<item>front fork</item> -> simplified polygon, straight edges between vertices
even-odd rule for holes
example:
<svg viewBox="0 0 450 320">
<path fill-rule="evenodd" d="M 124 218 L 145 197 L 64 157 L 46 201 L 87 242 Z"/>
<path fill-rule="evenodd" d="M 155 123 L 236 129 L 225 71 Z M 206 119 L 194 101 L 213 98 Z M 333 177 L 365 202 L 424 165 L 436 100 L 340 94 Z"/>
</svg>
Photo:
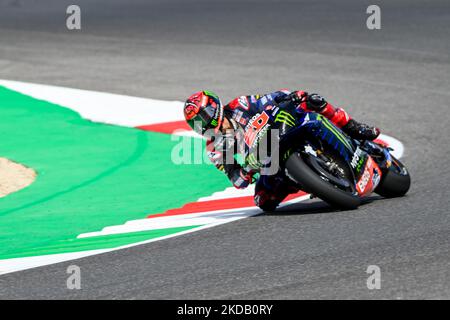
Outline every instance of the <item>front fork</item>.
<svg viewBox="0 0 450 320">
<path fill-rule="evenodd" d="M 381 161 L 376 161 L 380 168 L 385 169 L 389 169 L 389 168 L 392 164 L 392 157 L 390 153 L 393 149 L 392 149 L 388 147 L 383 147 L 374 142 L 370 141 L 364 141 L 361 147 L 366 150 L 367 153 L 371 156 L 373 156 L 374 160 L 377 159 L 381 156 L 384 159 Z"/>
</svg>

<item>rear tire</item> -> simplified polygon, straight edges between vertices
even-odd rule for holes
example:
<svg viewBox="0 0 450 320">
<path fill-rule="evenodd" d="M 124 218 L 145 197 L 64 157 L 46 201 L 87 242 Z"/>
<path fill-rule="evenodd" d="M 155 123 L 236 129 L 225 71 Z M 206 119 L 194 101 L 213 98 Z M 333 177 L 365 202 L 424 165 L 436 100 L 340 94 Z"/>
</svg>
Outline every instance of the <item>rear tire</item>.
<svg viewBox="0 0 450 320">
<path fill-rule="evenodd" d="M 404 196 L 408 192 L 411 183 L 411 179 L 409 173 L 404 165 L 400 161 L 393 157 L 393 163 L 391 167 L 383 173 L 382 179 L 380 183 L 374 191 L 385 198 L 391 198 Z"/>
<path fill-rule="evenodd" d="M 339 209 L 350 210 L 356 209 L 361 203 L 361 199 L 357 196 L 339 189 L 323 179 L 304 162 L 299 153 L 294 153 L 288 159 L 285 164 L 287 170 L 290 176 L 301 185 L 303 190 L 310 193 L 318 197 L 332 206 Z"/>
</svg>

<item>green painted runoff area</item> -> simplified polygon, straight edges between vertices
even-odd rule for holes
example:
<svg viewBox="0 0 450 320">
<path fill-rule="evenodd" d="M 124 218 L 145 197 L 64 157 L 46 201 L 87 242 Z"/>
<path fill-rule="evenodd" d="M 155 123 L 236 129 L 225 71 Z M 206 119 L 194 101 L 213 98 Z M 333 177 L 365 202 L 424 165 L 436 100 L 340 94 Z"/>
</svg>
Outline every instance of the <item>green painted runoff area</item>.
<svg viewBox="0 0 450 320">
<path fill-rule="evenodd" d="M 176 208 L 229 186 L 226 177 L 209 164 L 177 165 L 171 159 L 172 150 L 180 141 L 173 141 L 169 135 L 110 125 L 95 123 L 81 118 L 78 113 L 63 107 L 43 101 L 0 87 L 0 156 L 33 168 L 38 174 L 36 181 L 26 188 L 0 199 L 0 259 L 4 259 L 58 253 L 74 252 L 86 250 L 111 248 L 147 240 L 183 231 L 196 226 L 148 231 L 135 233 L 76 239 L 77 235 L 87 232 L 98 231 L 106 226 L 122 224 L 128 220 L 145 218 L 149 214 L 161 213 L 170 208 Z"/>
</svg>

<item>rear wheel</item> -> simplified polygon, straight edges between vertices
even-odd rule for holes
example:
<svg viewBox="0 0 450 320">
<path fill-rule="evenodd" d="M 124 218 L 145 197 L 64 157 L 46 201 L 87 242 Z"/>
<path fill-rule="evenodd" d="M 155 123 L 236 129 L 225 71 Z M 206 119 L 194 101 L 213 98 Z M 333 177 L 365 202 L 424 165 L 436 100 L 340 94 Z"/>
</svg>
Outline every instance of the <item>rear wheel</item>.
<svg viewBox="0 0 450 320">
<path fill-rule="evenodd" d="M 383 176 L 380 183 L 375 190 L 375 192 L 382 196 L 387 198 L 400 197 L 405 195 L 408 191 L 410 187 L 411 181 L 409 173 L 405 166 L 397 159 L 392 156 L 392 165 L 388 169 L 383 172 Z"/>
<path fill-rule="evenodd" d="M 349 176 L 349 172 L 342 160 L 335 156 L 330 152 L 320 156 L 307 153 L 300 153 L 296 152 L 290 156 L 285 165 L 289 176 L 301 185 L 302 189 L 318 197 L 332 206 L 339 209 L 355 209 L 362 203 L 354 188 L 354 184 Z"/>
</svg>

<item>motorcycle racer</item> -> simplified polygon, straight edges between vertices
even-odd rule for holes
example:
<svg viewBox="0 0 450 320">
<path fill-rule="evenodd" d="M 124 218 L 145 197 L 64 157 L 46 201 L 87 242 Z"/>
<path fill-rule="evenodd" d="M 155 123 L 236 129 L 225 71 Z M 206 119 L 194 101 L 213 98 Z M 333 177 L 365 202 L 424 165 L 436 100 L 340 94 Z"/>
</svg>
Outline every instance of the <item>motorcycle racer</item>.
<svg viewBox="0 0 450 320">
<path fill-rule="evenodd" d="M 235 187 L 240 189 L 245 188 L 254 181 L 255 174 L 260 173 L 257 166 L 249 165 L 251 150 L 258 141 L 259 136 L 268 128 L 267 121 L 264 117 L 266 111 L 278 112 L 279 107 L 283 109 L 280 113 L 282 122 L 290 126 L 294 126 L 294 114 L 296 110 L 301 111 L 320 113 L 352 138 L 359 140 L 374 140 L 380 133 L 380 129 L 353 120 L 343 108 L 336 108 L 320 95 L 315 93 L 309 94 L 304 90 L 291 91 L 283 89 L 269 94 L 241 96 L 234 99 L 224 106 L 217 95 L 209 91 L 200 91 L 190 96 L 186 101 L 184 107 L 184 115 L 187 122 L 192 129 L 207 137 L 206 148 L 210 159 L 218 169 L 224 172 Z M 254 199 L 256 205 L 265 211 L 273 211 L 282 200 L 290 194 L 298 191 L 298 187 L 280 170 L 274 174 L 260 174 L 256 182 Z M 236 137 L 229 134 L 240 130 L 244 132 L 243 147 L 239 148 L 233 143 L 228 143 L 230 139 L 235 141 Z M 236 159 L 238 154 L 244 159 L 240 164 Z M 280 101 L 289 101 L 282 105 Z M 211 135 L 208 131 L 215 133 Z"/>
</svg>

